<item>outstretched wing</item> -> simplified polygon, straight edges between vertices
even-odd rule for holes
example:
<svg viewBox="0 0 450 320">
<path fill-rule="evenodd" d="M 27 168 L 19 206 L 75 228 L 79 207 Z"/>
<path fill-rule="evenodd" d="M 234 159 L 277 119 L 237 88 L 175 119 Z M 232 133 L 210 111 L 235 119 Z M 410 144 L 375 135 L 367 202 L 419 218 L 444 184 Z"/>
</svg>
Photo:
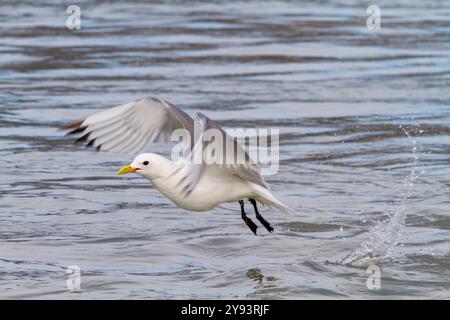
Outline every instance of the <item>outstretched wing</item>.
<svg viewBox="0 0 450 320">
<path fill-rule="evenodd" d="M 78 143 L 86 143 L 86 145 L 95 147 L 100 151 L 108 151 L 132 153 L 137 153 L 144 150 L 147 150 L 154 141 L 169 142 L 172 132 L 176 129 L 182 128 L 188 130 L 192 137 L 193 135 L 194 125 L 193 120 L 190 116 L 169 102 L 152 97 L 147 97 L 126 104 L 104 110 L 87 117 L 87 118 L 74 122 L 62 127 L 63 130 L 70 130 L 69 134 L 79 134 L 82 136 L 75 141 Z"/>
<path fill-rule="evenodd" d="M 226 133 L 217 122 L 213 121 L 203 114 L 197 112 L 195 124 L 190 116 L 169 102 L 152 97 L 147 97 L 126 104 L 104 110 L 60 128 L 64 130 L 70 130 L 67 134 L 78 134 L 82 137 L 77 138 L 76 143 L 84 143 L 88 146 L 93 146 L 99 151 L 106 151 L 136 153 L 146 150 L 154 141 L 169 142 L 173 131 L 177 129 L 186 129 L 190 135 L 190 143 L 177 171 L 181 173 L 180 183 L 184 191 L 191 192 L 205 171 L 206 165 L 211 164 L 220 166 L 221 170 L 226 170 L 229 174 L 238 176 L 243 179 L 263 187 L 268 188 L 257 166 L 237 142 L 237 140 Z M 209 129 L 214 129 L 223 138 L 219 140 L 212 140 L 204 139 Z M 211 158 L 210 148 L 223 150 L 223 156 L 219 161 Z M 198 136 L 195 136 L 195 125 L 198 125 Z"/>
<path fill-rule="evenodd" d="M 248 154 L 237 141 L 237 137 L 232 137 L 224 131 L 216 121 L 212 120 L 202 113 L 196 113 L 196 119 L 204 121 L 205 125 L 203 126 L 206 130 L 213 129 L 220 131 L 222 133 L 223 139 L 222 146 L 215 145 L 216 150 L 221 147 L 223 151 L 223 163 L 219 163 L 223 169 L 229 171 L 230 174 L 237 175 L 243 179 L 266 188 L 268 187 L 260 173 L 260 170 L 256 163 L 250 158 Z M 204 162 L 211 163 L 209 157 L 212 155 L 206 146 L 204 153 Z M 208 142 L 209 146 L 212 144 L 217 144 L 218 141 L 215 140 L 211 142 Z"/>
<path fill-rule="evenodd" d="M 251 182 L 264 188 L 269 189 L 260 173 L 260 170 L 256 163 L 251 159 L 246 151 L 238 144 L 237 139 L 226 133 L 216 121 L 212 120 L 202 113 L 195 113 L 195 126 L 197 131 L 199 131 L 199 136 L 196 140 L 188 159 L 184 158 L 181 162 L 180 170 L 182 178 L 179 183 L 185 193 L 190 193 L 198 182 L 205 171 L 207 165 L 212 165 L 219 166 L 225 173 L 238 176 L 244 180 Z M 213 134 L 214 138 L 211 138 L 211 130 L 214 130 Z"/>
</svg>

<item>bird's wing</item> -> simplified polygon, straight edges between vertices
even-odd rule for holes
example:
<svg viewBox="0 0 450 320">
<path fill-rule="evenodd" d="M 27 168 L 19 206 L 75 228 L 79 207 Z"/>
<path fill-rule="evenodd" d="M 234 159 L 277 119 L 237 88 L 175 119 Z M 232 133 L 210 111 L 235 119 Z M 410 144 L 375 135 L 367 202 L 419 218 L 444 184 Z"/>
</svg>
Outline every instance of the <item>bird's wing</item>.
<svg viewBox="0 0 450 320">
<path fill-rule="evenodd" d="M 224 131 L 218 123 L 201 113 L 195 113 L 195 124 L 200 130 L 200 134 L 189 156 L 189 160 L 183 159 L 180 168 L 182 178 L 180 180 L 182 190 L 186 193 L 190 193 L 194 188 L 204 172 L 207 165 L 217 165 L 222 170 L 231 175 L 235 175 L 247 181 L 251 182 L 264 188 L 269 189 L 260 173 L 260 169 L 253 161 L 248 154 L 238 143 L 236 138 L 232 137 Z M 214 130 L 215 135 L 213 139 L 207 134 L 212 132 L 211 129 Z M 217 139 L 219 135 L 221 138 Z"/>
<path fill-rule="evenodd" d="M 151 97 L 147 97 L 126 104 L 104 110 L 91 115 L 84 119 L 74 122 L 62 127 L 63 130 L 70 130 L 69 134 L 80 134 L 81 136 L 76 142 L 81 143 L 85 143 L 89 146 L 95 147 L 100 151 L 109 151 L 135 153 L 145 150 L 155 141 L 169 142 L 172 132 L 176 129 L 186 129 L 193 136 L 194 125 L 193 120 L 190 116 L 172 104 L 166 101 Z"/>
<path fill-rule="evenodd" d="M 236 137 L 233 137 L 226 133 L 216 121 L 212 120 L 202 113 L 196 113 L 196 119 L 203 121 L 205 130 L 215 129 L 221 132 L 223 139 L 222 146 L 217 145 L 218 141 L 215 140 L 206 142 L 207 145 L 203 153 L 206 164 L 211 162 L 211 153 L 209 148 L 217 149 L 222 148 L 224 156 L 223 157 L 223 163 L 217 162 L 223 170 L 227 170 L 231 174 L 237 175 L 243 179 L 261 186 L 268 189 L 268 187 L 260 173 L 260 169 L 238 142 Z M 230 148 L 227 146 L 233 146 Z"/>
<path fill-rule="evenodd" d="M 70 130 L 67 134 L 78 134 L 82 136 L 75 141 L 79 143 L 84 143 L 88 146 L 96 147 L 98 151 L 106 151 L 136 153 L 147 149 L 155 141 L 169 142 L 173 131 L 177 129 L 186 129 L 190 135 L 190 145 L 186 148 L 188 152 L 183 153 L 184 157 L 180 162 L 179 172 L 181 171 L 180 183 L 186 192 L 191 192 L 205 171 L 206 165 L 210 164 L 219 165 L 221 170 L 225 170 L 230 174 L 239 176 L 243 179 L 268 189 L 258 167 L 250 158 L 234 138 L 229 135 L 221 128 L 219 124 L 200 113 L 196 113 L 196 123 L 200 127 L 198 137 L 194 134 L 194 120 L 187 114 L 169 102 L 151 97 L 147 97 L 126 104 L 104 110 L 93 114 L 84 119 L 76 121 L 62 127 L 63 130 Z M 203 139 L 210 128 L 220 133 L 222 144 L 217 140 L 208 141 Z M 211 149 L 219 150 L 221 147 L 223 151 L 223 157 L 219 161 L 211 158 Z"/>
</svg>

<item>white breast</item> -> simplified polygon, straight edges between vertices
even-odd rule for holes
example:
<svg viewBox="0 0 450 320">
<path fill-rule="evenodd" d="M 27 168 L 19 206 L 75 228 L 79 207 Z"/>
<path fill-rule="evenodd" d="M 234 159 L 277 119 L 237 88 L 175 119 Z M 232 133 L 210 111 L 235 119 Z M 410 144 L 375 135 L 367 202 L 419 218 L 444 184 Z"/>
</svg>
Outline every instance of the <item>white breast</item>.
<svg viewBox="0 0 450 320">
<path fill-rule="evenodd" d="M 236 176 L 227 174 L 222 174 L 219 168 L 212 167 L 207 168 L 205 172 L 193 190 L 187 195 L 183 194 L 180 186 L 177 186 L 179 178 L 176 174 L 167 179 L 162 178 L 153 180 L 155 187 L 165 196 L 181 208 L 192 211 L 204 211 L 209 210 L 221 203 L 228 202 L 236 202 L 241 199 L 254 196 L 254 191 L 251 184 Z"/>
</svg>

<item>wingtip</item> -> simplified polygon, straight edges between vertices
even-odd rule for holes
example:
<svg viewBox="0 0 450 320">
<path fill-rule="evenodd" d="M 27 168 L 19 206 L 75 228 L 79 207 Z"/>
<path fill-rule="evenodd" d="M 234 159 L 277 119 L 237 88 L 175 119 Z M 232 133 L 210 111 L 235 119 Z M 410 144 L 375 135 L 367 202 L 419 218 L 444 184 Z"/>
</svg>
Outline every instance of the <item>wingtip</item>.
<svg viewBox="0 0 450 320">
<path fill-rule="evenodd" d="M 89 132 L 85 134 L 79 138 L 74 142 L 76 144 L 83 143 L 90 140 L 87 139 L 89 139 L 89 135 L 92 133 Z"/>
</svg>

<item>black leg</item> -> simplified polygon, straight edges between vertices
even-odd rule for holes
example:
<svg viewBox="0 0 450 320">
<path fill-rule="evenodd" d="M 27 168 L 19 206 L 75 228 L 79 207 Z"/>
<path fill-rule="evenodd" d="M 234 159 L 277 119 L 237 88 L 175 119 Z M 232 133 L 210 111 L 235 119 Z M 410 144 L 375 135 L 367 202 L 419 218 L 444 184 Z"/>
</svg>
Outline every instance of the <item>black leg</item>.
<svg viewBox="0 0 450 320">
<path fill-rule="evenodd" d="M 255 223 L 249 218 L 247 217 L 245 212 L 244 209 L 244 201 L 240 200 L 239 202 L 241 209 L 241 216 L 244 221 L 248 227 L 252 230 L 252 231 L 256 236 L 257 227 Z"/>
<path fill-rule="evenodd" d="M 255 200 L 253 199 L 249 199 L 249 200 L 252 204 L 254 208 L 256 217 L 266 229 L 270 232 L 271 232 L 275 229 L 270 225 L 270 223 L 265 220 L 259 213 L 258 209 L 257 208 L 257 204 Z"/>
</svg>

